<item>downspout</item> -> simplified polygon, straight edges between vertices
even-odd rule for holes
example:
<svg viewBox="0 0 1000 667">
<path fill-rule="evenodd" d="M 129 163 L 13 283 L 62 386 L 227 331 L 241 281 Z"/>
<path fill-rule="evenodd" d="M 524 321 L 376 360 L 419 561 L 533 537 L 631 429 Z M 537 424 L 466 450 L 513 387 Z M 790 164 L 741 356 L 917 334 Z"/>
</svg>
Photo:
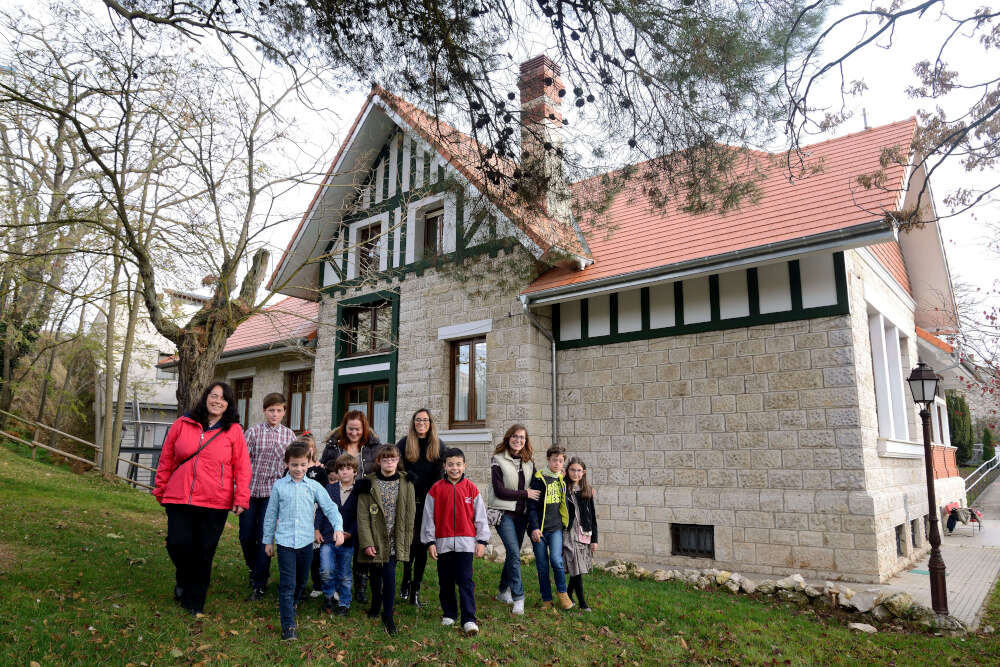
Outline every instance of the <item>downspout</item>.
<svg viewBox="0 0 1000 667">
<path fill-rule="evenodd" d="M 522 311 L 534 328 L 538 330 L 550 343 L 552 360 L 551 367 L 551 390 L 552 398 L 551 402 L 552 410 L 552 435 L 551 444 L 558 444 L 558 431 L 557 418 L 558 410 L 557 387 L 557 365 L 556 342 L 553 333 L 543 327 L 528 307 L 526 296 L 523 295 L 519 297 L 522 307 Z"/>
</svg>

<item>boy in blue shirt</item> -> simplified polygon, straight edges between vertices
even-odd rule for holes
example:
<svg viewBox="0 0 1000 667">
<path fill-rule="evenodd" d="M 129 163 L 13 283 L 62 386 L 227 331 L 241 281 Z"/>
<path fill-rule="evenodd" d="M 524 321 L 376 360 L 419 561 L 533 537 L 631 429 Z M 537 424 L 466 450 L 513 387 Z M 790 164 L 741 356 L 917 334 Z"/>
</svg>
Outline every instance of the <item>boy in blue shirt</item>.
<svg viewBox="0 0 1000 667">
<path fill-rule="evenodd" d="M 289 472 L 274 484 L 265 516 L 263 540 L 268 558 L 274 556 L 276 542 L 280 577 L 279 586 L 279 605 L 283 640 L 298 640 L 295 618 L 295 605 L 301 597 L 309 574 L 313 552 L 315 503 L 332 523 L 334 543 L 339 546 L 343 543 L 342 520 L 339 511 L 322 485 L 305 477 L 309 466 L 309 449 L 305 443 L 293 442 L 286 450 L 284 457 Z"/>
<path fill-rule="evenodd" d="M 329 496 L 339 509 L 343 522 L 343 545 L 335 545 L 333 526 L 323 513 L 317 513 L 315 521 L 316 542 L 320 544 L 320 571 L 325 599 L 323 610 L 327 613 L 334 613 L 334 595 L 337 595 L 337 616 L 347 616 L 352 599 L 352 565 L 357 527 L 357 495 L 353 492 L 358 465 L 356 457 L 349 454 L 343 454 L 335 460 L 327 463 L 329 478 L 327 489 Z"/>
</svg>

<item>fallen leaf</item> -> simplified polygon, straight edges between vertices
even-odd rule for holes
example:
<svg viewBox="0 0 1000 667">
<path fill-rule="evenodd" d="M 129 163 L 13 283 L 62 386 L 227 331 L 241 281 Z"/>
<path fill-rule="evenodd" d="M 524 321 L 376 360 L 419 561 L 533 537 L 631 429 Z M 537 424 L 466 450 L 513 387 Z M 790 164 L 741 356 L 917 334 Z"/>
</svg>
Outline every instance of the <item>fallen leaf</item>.
<svg viewBox="0 0 1000 667">
<path fill-rule="evenodd" d="M 239 631 L 237 630 L 230 630 L 229 633 L 234 636 L 238 636 L 239 635 Z"/>
<path fill-rule="evenodd" d="M 104 536 L 111 539 L 123 539 L 125 535 L 114 533 L 108 533 Z"/>
<path fill-rule="evenodd" d="M 183 656 L 185 654 L 180 649 L 176 648 L 175 648 L 170 651 L 170 655 L 175 658 L 179 658 Z"/>
</svg>

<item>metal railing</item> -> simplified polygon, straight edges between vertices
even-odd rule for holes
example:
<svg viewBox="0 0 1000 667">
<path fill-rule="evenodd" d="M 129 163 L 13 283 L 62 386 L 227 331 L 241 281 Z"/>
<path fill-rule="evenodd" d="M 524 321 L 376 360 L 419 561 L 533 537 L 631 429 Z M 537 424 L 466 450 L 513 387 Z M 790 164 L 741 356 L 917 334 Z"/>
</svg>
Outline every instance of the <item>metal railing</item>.
<svg viewBox="0 0 1000 667">
<path fill-rule="evenodd" d="M 100 467 L 99 458 L 102 452 L 100 447 L 86 440 L 32 420 L 24 418 L 0 409 L 0 413 L 34 428 L 34 433 L 31 440 L 27 440 L 5 430 L 0 430 L 0 435 L 31 448 L 32 458 L 35 458 L 37 449 L 41 449 L 65 458 L 94 467 Z M 60 438 L 68 439 L 93 451 L 93 458 L 89 459 L 39 442 L 39 430 L 44 430 Z M 156 468 L 145 465 L 135 460 L 127 459 L 119 455 L 116 461 L 128 464 L 130 472 L 138 468 L 155 474 Z M 151 485 L 137 480 L 134 473 L 123 475 L 116 470 L 116 475 L 130 484 L 150 490 L 154 489 Z"/>
<path fill-rule="evenodd" d="M 979 495 L 994 481 L 1000 476 L 1000 455 L 995 455 L 993 458 L 986 461 L 978 468 L 965 478 L 965 485 L 966 489 L 967 503 L 971 506 L 975 498 Z"/>
</svg>

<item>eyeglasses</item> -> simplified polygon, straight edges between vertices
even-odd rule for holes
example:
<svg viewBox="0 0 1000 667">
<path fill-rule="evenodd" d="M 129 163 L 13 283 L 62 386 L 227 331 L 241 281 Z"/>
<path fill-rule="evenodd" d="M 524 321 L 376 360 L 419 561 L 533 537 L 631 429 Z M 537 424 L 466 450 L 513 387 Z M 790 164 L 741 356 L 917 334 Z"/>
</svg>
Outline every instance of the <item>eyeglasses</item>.
<svg viewBox="0 0 1000 667">
<path fill-rule="evenodd" d="M 431 420 L 427 418 L 416 418 L 415 420 L 414 418 L 414 423 L 420 423 L 427 424 L 431 423 Z"/>
</svg>

